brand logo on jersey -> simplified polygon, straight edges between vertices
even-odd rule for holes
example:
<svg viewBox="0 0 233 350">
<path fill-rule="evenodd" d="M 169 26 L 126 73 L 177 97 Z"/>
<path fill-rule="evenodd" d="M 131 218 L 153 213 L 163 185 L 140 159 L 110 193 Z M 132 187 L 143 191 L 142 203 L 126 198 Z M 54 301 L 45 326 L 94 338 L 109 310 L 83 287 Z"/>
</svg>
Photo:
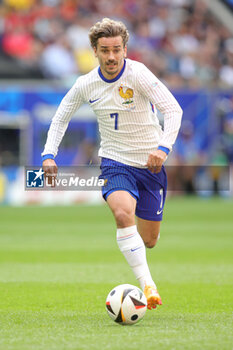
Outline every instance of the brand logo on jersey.
<svg viewBox="0 0 233 350">
<path fill-rule="evenodd" d="M 134 98 L 134 93 L 133 89 L 123 85 L 120 85 L 119 89 L 118 89 L 120 97 L 123 99 L 122 105 L 126 107 L 127 108 L 131 109 L 135 108 L 134 103 L 133 96 Z"/>
<path fill-rule="evenodd" d="M 99 100 L 101 98 L 98 98 L 93 100 L 89 99 L 89 103 L 91 104 Z"/>
</svg>

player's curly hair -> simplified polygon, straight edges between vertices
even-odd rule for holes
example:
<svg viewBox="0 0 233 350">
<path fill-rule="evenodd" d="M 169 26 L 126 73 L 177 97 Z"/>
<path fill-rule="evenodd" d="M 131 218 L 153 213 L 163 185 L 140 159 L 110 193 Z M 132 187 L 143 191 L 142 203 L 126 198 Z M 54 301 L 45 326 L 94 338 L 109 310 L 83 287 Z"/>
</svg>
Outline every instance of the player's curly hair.
<svg viewBox="0 0 233 350">
<path fill-rule="evenodd" d="M 125 25 L 120 21 L 115 21 L 108 18 L 103 18 L 101 22 L 97 22 L 94 26 L 90 28 L 89 35 L 91 46 L 96 48 L 97 46 L 98 39 L 102 37 L 112 37 L 121 36 L 123 41 L 123 46 L 125 47 L 128 41 L 129 37 L 129 33 Z"/>
</svg>

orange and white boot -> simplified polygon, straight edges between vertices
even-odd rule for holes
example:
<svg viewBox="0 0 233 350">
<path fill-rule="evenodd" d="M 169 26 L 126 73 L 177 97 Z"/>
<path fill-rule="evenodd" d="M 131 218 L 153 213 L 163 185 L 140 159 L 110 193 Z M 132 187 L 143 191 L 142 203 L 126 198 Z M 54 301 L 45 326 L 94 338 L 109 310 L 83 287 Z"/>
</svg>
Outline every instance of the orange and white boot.
<svg viewBox="0 0 233 350">
<path fill-rule="evenodd" d="M 162 301 L 160 296 L 155 286 L 146 285 L 144 289 L 144 293 L 146 297 L 147 301 L 147 307 L 149 310 L 154 309 L 158 306 L 156 305 L 162 305 Z"/>
</svg>

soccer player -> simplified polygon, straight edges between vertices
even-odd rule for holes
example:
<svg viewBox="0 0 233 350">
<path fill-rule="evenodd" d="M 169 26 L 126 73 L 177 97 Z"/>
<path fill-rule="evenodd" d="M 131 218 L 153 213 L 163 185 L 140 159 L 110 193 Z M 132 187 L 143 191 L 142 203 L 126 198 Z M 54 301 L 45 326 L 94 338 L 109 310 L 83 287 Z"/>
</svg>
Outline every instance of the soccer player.
<svg viewBox="0 0 233 350">
<path fill-rule="evenodd" d="M 145 246 L 149 248 L 154 247 L 159 238 L 160 228 L 166 194 L 167 183 L 166 174 L 163 164 L 172 148 L 179 130 L 182 116 L 182 110 L 174 97 L 159 79 L 141 63 L 126 58 L 127 52 L 128 30 L 122 22 L 104 18 L 101 22 L 97 22 L 90 30 L 89 35 L 91 45 L 100 65 L 87 74 L 78 78 L 76 82 L 63 99 L 53 119 L 48 132 L 47 141 L 42 155 L 44 172 L 48 175 L 58 169 L 54 159 L 57 153 L 58 148 L 70 120 L 75 111 L 84 103 L 88 103 L 97 115 L 101 140 L 99 154 L 101 158 L 101 178 L 106 179 L 102 193 L 115 218 L 117 229 L 117 243 L 145 293 L 148 303 L 148 309 L 156 308 L 162 302 L 155 283 L 152 277 L 147 263 Z M 162 113 L 164 120 L 164 129 L 162 130 L 157 117 L 156 108 Z M 135 213 L 137 217 L 137 225 L 135 219 Z"/>
</svg>

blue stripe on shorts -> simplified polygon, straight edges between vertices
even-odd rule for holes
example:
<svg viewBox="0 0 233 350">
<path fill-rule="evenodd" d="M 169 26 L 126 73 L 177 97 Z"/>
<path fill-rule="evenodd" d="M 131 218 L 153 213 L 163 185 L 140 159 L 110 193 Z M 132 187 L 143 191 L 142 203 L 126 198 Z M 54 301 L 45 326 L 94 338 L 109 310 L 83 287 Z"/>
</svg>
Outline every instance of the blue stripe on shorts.
<svg viewBox="0 0 233 350">
<path fill-rule="evenodd" d="M 135 214 L 142 219 L 154 221 L 162 221 L 163 212 L 167 189 L 167 178 L 164 166 L 158 174 L 154 174 L 145 168 L 137 168 L 106 158 L 102 158 L 101 165 L 101 172 L 100 178 L 105 180 L 105 186 L 102 187 L 102 194 L 105 200 L 113 192 L 119 190 L 124 190 L 130 193 L 137 201 L 136 210 Z"/>
</svg>

